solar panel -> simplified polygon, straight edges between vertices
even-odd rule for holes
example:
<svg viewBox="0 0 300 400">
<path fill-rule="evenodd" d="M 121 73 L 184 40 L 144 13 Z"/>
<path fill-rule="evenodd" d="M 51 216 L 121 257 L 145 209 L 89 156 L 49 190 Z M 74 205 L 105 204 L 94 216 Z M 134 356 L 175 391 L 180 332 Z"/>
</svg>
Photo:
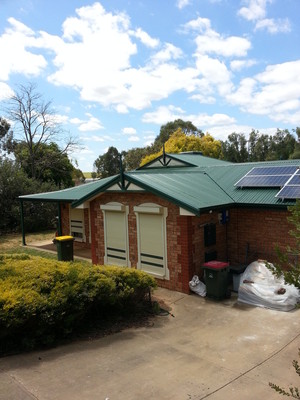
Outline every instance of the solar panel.
<svg viewBox="0 0 300 400">
<path fill-rule="evenodd" d="M 285 199 L 299 199 L 300 197 L 300 185 L 286 185 L 277 193 L 276 197 L 282 198 Z"/>
<path fill-rule="evenodd" d="M 247 175 L 239 181 L 236 185 L 236 186 L 243 187 L 278 187 L 283 186 L 290 177 L 290 176 L 275 175 L 267 176 L 249 176 Z"/>
<path fill-rule="evenodd" d="M 298 168 L 297 166 L 272 166 L 270 167 L 255 167 L 250 171 L 249 171 L 247 175 L 268 175 L 266 176 L 273 175 L 288 175 L 290 176 L 294 174 Z"/>
<path fill-rule="evenodd" d="M 235 186 L 242 187 L 280 187 L 284 186 L 289 179 L 298 171 L 298 166 L 271 166 L 269 167 L 256 167 L 252 168 L 249 172 L 236 183 Z"/>
</svg>

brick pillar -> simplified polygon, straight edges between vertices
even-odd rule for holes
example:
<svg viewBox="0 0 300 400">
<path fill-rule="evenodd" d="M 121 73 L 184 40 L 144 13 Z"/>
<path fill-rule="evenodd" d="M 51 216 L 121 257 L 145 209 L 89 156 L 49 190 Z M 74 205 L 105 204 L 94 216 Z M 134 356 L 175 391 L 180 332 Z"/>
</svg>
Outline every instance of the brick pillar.
<svg viewBox="0 0 300 400">
<path fill-rule="evenodd" d="M 182 292 L 189 294 L 189 282 L 192 277 L 194 269 L 193 260 L 193 233 L 194 229 L 192 223 L 192 218 L 188 216 L 178 216 L 178 224 L 180 227 L 180 234 L 178 237 L 178 243 L 181 247 L 181 252 L 179 255 L 179 262 L 181 266 L 181 276 Z"/>
<path fill-rule="evenodd" d="M 94 264 L 98 264 L 98 259 L 96 251 L 98 244 L 96 232 L 96 225 L 97 213 L 95 209 L 95 205 L 94 202 L 91 202 L 90 204 L 90 208 L 91 228 L 91 251 L 92 263 Z"/>
</svg>

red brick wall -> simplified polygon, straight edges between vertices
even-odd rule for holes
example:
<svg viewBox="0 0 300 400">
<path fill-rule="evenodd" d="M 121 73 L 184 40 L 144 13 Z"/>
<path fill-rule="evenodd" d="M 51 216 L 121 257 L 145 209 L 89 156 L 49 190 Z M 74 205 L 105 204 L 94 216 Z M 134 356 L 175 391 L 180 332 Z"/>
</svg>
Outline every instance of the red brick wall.
<svg viewBox="0 0 300 400">
<path fill-rule="evenodd" d="M 288 233 L 291 228 L 287 221 L 288 212 L 284 210 L 245 209 L 239 208 L 230 210 L 229 215 L 230 220 L 228 226 L 228 258 L 232 264 L 243 263 L 247 264 L 259 258 L 266 259 L 271 262 L 276 261 L 276 256 L 275 247 L 278 243 L 282 249 L 289 245 L 295 245 L 294 241 Z"/>
<path fill-rule="evenodd" d="M 129 257 L 132 267 L 136 267 L 138 261 L 136 216 L 133 207 L 145 203 L 155 203 L 168 209 L 168 215 L 166 220 L 167 244 L 167 264 L 169 271 L 169 279 L 157 279 L 159 286 L 187 293 L 189 292 L 189 281 L 195 273 L 201 276 L 202 272 L 201 267 L 205 260 L 205 252 L 216 250 L 218 260 L 229 261 L 232 265 L 248 263 L 258 258 L 264 258 L 271 262 L 275 261 L 275 244 L 280 243 L 281 247 L 288 245 L 294 245 L 288 233 L 291 228 L 286 219 L 288 211 L 260 209 L 233 209 L 229 211 L 229 222 L 225 224 L 219 223 L 219 211 L 203 214 L 199 217 L 185 216 L 179 216 L 179 207 L 154 195 L 147 193 L 105 193 L 90 202 L 90 212 L 91 224 L 88 223 L 88 210 L 85 210 L 85 227 L 87 240 L 91 228 L 91 251 L 93 264 L 103 264 L 105 255 L 104 240 L 103 213 L 99 205 L 111 202 L 118 202 L 129 207 L 128 223 L 129 251 Z M 204 226 L 210 223 L 216 224 L 216 244 L 206 247 L 204 243 Z M 62 218 L 63 234 L 69 234 L 69 210 L 68 205 L 62 211 Z M 247 249 L 249 254 L 246 260 Z"/>
<path fill-rule="evenodd" d="M 61 207 L 61 213 L 62 231 L 62 235 L 70 235 L 70 205 L 68 204 L 62 204 Z M 89 218 L 89 211 L 88 209 L 84 209 L 84 228 L 85 232 L 86 242 L 76 242 L 76 247 L 90 248 L 89 237 L 90 233 Z"/>
<path fill-rule="evenodd" d="M 169 271 L 169 279 L 157 279 L 158 285 L 170 289 L 189 293 L 189 281 L 195 273 L 200 274 L 202 265 L 204 261 L 204 252 L 213 248 L 204 248 L 204 225 L 213 221 L 216 225 L 217 237 L 217 242 L 213 249 L 216 249 L 220 260 L 227 260 L 226 248 L 226 227 L 218 223 L 218 213 L 204 214 L 200 217 L 184 216 L 179 216 L 179 207 L 167 201 L 148 193 L 106 193 L 93 200 L 90 205 L 92 240 L 92 259 L 93 263 L 103 264 L 105 255 L 104 240 L 103 213 L 100 208 L 100 204 L 105 204 L 111 202 L 118 202 L 129 207 L 128 223 L 129 249 L 129 257 L 132 267 L 136 267 L 138 261 L 136 216 L 133 209 L 134 207 L 144 203 L 154 203 L 168 208 L 168 215 L 166 221 L 167 243 L 167 263 Z"/>
</svg>

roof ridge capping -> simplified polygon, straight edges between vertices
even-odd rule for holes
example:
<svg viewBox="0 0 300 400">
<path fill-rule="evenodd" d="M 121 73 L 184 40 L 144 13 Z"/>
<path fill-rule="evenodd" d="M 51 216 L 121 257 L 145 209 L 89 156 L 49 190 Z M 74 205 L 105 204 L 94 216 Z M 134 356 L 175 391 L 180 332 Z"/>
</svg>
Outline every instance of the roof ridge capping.
<svg viewBox="0 0 300 400">
<path fill-rule="evenodd" d="M 231 165 L 232 163 L 227 161 L 203 155 L 203 152 L 199 151 L 185 151 L 187 152 L 175 153 L 168 153 L 162 154 L 140 167 L 136 169 L 136 171 L 140 170 L 153 169 L 177 168 L 184 167 L 205 167 L 217 165 Z"/>
</svg>

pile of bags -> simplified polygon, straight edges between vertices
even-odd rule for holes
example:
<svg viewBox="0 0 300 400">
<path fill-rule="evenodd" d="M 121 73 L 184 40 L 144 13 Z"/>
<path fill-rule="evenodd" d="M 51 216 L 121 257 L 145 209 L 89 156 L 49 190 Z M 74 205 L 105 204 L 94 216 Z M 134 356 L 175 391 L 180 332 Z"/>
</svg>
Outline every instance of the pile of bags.
<svg viewBox="0 0 300 400">
<path fill-rule="evenodd" d="M 238 301 L 256 306 L 269 308 L 284 311 L 289 311 L 295 308 L 300 299 L 299 296 L 299 290 L 293 285 L 285 284 L 283 277 L 277 279 L 266 266 L 265 261 L 260 260 L 252 262 L 246 269 L 241 278 L 238 294 Z"/>
<path fill-rule="evenodd" d="M 206 295 L 206 285 L 202 282 L 200 280 L 198 276 L 196 275 L 194 275 L 192 279 L 189 283 L 190 290 L 201 296 L 201 297 L 205 297 Z"/>
</svg>

